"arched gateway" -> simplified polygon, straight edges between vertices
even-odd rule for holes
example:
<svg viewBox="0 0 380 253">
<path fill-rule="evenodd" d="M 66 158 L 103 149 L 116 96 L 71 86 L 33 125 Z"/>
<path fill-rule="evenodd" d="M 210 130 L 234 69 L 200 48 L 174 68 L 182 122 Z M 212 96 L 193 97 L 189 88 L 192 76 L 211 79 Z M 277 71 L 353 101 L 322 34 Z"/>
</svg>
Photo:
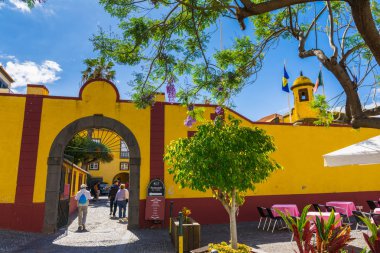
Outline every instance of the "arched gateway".
<svg viewBox="0 0 380 253">
<path fill-rule="evenodd" d="M 123 138 L 129 147 L 130 157 L 129 163 L 130 169 L 130 186 L 129 184 L 130 197 L 128 207 L 129 219 L 128 228 L 134 228 L 138 227 L 139 217 L 139 199 L 140 177 L 140 150 L 136 139 L 131 130 L 117 120 L 99 115 L 95 115 L 76 120 L 65 127 L 56 137 L 51 147 L 48 159 L 48 165 L 47 180 L 45 200 L 45 209 L 44 226 L 43 231 L 48 232 L 53 232 L 56 228 L 58 208 L 61 174 L 61 170 L 63 159 L 63 153 L 67 144 L 73 137 L 77 133 L 83 130 L 91 128 L 105 128 L 115 132 Z"/>
</svg>

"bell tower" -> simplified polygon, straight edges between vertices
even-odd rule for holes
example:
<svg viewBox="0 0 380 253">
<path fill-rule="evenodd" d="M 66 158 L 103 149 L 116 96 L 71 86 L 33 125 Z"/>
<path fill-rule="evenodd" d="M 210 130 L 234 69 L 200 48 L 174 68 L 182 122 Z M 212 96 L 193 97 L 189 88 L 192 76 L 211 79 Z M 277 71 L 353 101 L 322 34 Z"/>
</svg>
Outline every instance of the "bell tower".
<svg viewBox="0 0 380 253">
<path fill-rule="evenodd" d="M 292 117 L 293 122 L 300 121 L 304 121 L 309 119 L 313 119 L 317 118 L 317 112 L 311 109 L 310 102 L 314 99 L 313 95 L 313 91 L 314 85 L 309 78 L 303 76 L 301 71 L 301 74 L 294 82 L 291 88 L 293 92 L 294 100 L 294 111 Z"/>
</svg>

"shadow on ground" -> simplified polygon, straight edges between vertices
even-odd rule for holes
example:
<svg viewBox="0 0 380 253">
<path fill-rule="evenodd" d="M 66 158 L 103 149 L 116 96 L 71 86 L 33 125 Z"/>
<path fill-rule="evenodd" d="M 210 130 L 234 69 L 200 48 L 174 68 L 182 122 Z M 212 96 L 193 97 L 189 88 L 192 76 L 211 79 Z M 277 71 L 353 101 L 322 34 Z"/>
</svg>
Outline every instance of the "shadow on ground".
<svg viewBox="0 0 380 253">
<path fill-rule="evenodd" d="M 174 253 L 175 251 L 170 239 L 167 229 L 153 229 L 127 230 L 127 223 L 119 223 L 109 215 L 109 206 L 106 200 L 91 203 L 92 216 L 90 215 L 91 222 L 87 225 L 89 232 L 76 232 L 76 214 L 70 217 L 70 223 L 68 227 L 60 230 L 55 235 L 47 235 L 0 230 L 0 252 L 63 253 L 88 253 L 97 252 L 105 253 L 109 252 L 148 253 Z M 293 252 L 297 249 L 295 242 L 290 242 L 291 238 L 291 233 L 287 230 L 276 230 L 272 233 L 261 229 L 257 229 L 258 222 L 242 222 L 238 224 L 238 241 L 268 253 L 284 253 Z M 217 243 L 223 241 L 229 242 L 229 224 L 219 224 L 215 225 L 201 225 L 201 247 L 211 243 Z M 349 249 L 353 252 L 360 252 L 365 245 L 361 231 L 352 231 L 352 235 L 355 239 L 350 245 Z"/>
</svg>

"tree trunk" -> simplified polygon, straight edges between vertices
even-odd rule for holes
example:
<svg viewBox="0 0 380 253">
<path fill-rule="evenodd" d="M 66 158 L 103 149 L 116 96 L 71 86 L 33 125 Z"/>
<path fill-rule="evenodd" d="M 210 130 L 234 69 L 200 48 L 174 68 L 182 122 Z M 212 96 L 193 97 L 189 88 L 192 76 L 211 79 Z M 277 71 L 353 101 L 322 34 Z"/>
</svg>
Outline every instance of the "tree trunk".
<svg viewBox="0 0 380 253">
<path fill-rule="evenodd" d="M 358 31 L 375 58 L 377 63 L 380 65 L 380 35 L 375 23 L 373 19 L 371 8 L 370 0 L 352 0 L 350 4 L 353 18 Z"/>
<path fill-rule="evenodd" d="M 230 234 L 231 246 L 233 249 L 237 249 L 237 233 L 236 214 L 236 192 L 237 191 L 233 190 L 231 198 L 232 198 L 232 202 L 229 214 L 230 222 Z"/>
</svg>

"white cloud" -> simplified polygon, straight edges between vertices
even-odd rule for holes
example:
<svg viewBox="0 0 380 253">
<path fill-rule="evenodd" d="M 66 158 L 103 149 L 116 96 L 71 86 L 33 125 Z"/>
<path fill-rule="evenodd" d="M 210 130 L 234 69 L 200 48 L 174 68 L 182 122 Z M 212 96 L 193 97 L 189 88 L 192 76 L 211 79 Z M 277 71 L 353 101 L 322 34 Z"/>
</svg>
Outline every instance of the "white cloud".
<svg viewBox="0 0 380 253">
<path fill-rule="evenodd" d="M 0 9 L 2 9 L 6 4 L 4 2 L 0 2 Z"/>
<path fill-rule="evenodd" d="M 13 4 L 16 9 L 20 10 L 22 12 L 29 12 L 31 11 L 27 4 L 28 3 L 23 2 L 20 0 L 9 0 L 11 4 Z"/>
<path fill-rule="evenodd" d="M 14 60 L 17 58 L 15 56 L 9 55 L 1 55 L 0 53 L 0 59 Z"/>
<path fill-rule="evenodd" d="M 60 65 L 56 62 L 49 60 L 44 61 L 41 65 L 31 61 L 26 61 L 21 63 L 16 60 L 6 62 L 5 69 L 9 74 L 15 81 L 12 85 L 13 89 L 14 88 L 25 86 L 28 84 L 44 84 L 51 83 L 61 78 L 57 74 L 62 71 Z"/>
</svg>

